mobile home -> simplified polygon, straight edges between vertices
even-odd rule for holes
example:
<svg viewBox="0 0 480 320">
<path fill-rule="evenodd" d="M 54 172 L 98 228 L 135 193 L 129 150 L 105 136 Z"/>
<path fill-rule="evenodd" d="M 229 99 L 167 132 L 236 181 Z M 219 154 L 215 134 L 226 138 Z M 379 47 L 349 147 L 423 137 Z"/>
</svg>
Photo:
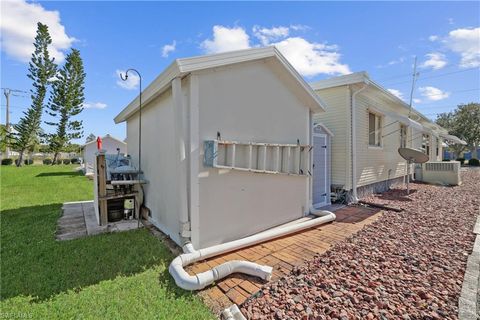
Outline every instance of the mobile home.
<svg viewBox="0 0 480 320">
<path fill-rule="evenodd" d="M 457 137 L 449 136 L 445 130 L 432 122 L 418 111 L 412 109 L 403 101 L 370 79 L 365 71 L 320 81 L 310 84 L 328 107 L 326 112 L 317 114 L 314 118 L 328 127 L 333 133 L 331 152 L 332 163 L 331 168 L 331 177 L 334 188 L 346 193 L 346 201 L 356 201 L 360 197 L 369 193 L 386 191 L 390 186 L 403 182 L 407 172 L 406 162 L 398 153 L 398 147 L 408 147 L 422 150 L 429 155 L 430 161 L 441 161 L 442 149 L 442 143 L 444 139 L 455 140 Z"/>
</svg>

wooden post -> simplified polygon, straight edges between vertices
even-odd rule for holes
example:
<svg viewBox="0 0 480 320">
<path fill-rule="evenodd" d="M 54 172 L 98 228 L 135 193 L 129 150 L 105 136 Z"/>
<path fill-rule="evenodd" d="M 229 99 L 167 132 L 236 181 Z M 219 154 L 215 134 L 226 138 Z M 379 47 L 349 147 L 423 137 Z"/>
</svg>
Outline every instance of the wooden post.
<svg viewBox="0 0 480 320">
<path fill-rule="evenodd" d="M 101 226 L 109 224 L 108 223 L 107 200 L 104 198 L 107 196 L 106 179 L 106 170 L 105 153 L 99 152 L 96 157 L 97 165 L 97 170 L 96 174 L 97 174 L 98 187 L 99 209 L 100 217 L 99 221 Z"/>
</svg>

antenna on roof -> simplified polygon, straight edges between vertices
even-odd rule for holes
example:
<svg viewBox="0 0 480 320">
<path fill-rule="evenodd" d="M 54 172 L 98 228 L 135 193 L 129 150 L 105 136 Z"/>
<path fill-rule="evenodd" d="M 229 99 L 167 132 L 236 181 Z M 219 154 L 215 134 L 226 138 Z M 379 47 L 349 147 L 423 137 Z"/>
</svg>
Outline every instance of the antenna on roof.
<svg viewBox="0 0 480 320">
<path fill-rule="evenodd" d="M 417 66 L 417 56 L 415 56 L 414 61 L 414 65 L 412 77 L 412 84 L 410 96 L 409 107 L 409 112 L 408 117 L 410 118 L 411 113 L 412 109 L 412 105 L 413 95 L 414 90 L 416 81 L 419 74 L 416 70 Z"/>
</svg>

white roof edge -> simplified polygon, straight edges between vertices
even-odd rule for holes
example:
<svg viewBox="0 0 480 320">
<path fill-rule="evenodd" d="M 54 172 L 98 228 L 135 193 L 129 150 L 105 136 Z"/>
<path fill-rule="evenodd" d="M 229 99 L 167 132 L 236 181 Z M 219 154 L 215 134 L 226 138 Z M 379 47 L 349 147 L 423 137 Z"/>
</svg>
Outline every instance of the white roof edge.
<svg viewBox="0 0 480 320">
<path fill-rule="evenodd" d="M 440 136 L 446 140 L 451 141 L 457 144 L 467 145 L 467 143 L 463 140 L 454 135 L 446 134 L 441 133 Z"/>
<path fill-rule="evenodd" d="M 345 75 L 335 77 L 323 80 L 318 81 L 310 84 L 310 85 L 314 90 L 318 90 L 335 87 L 353 84 L 356 83 L 361 83 L 369 81 L 369 77 L 367 72 L 361 71 L 362 72 L 357 72 Z"/>
<path fill-rule="evenodd" d="M 305 80 L 276 47 L 273 47 L 275 53 L 277 57 L 287 69 L 291 74 L 291 75 L 295 77 L 299 83 L 303 88 L 310 96 L 319 107 L 317 110 L 311 106 L 308 107 L 317 112 L 326 111 L 327 106 L 325 102 L 318 96 L 314 90 Z"/>
<path fill-rule="evenodd" d="M 142 105 L 147 103 L 160 94 L 170 85 L 172 79 L 180 75 L 180 69 L 179 71 L 177 60 L 174 60 L 170 65 L 145 88 L 142 92 Z M 116 117 L 115 115 L 114 122 L 117 124 L 124 121 L 131 115 L 135 112 L 138 107 L 139 103 L 139 96 L 137 95 Z M 160 88 L 156 90 L 155 88 Z"/>
<path fill-rule="evenodd" d="M 119 142 L 126 145 L 127 143 L 109 134 L 104 135 L 106 136 L 101 137 L 102 141 L 106 138 L 110 138 Z M 95 140 L 97 139 L 93 140 L 80 146 L 81 147 L 85 147 L 85 146 L 93 143 L 97 141 Z"/>
<path fill-rule="evenodd" d="M 318 90 L 336 87 L 341 86 L 349 85 L 357 83 L 366 83 L 372 85 L 381 92 L 385 95 L 391 100 L 401 105 L 405 108 L 410 109 L 410 106 L 402 100 L 393 94 L 371 79 L 366 71 L 358 72 L 346 75 L 318 81 L 310 84 L 314 90 Z M 420 118 L 425 122 L 430 123 L 434 123 L 420 112 L 412 107 L 412 113 L 416 114 Z M 444 129 L 443 128 L 437 125 L 440 129 Z"/>
<path fill-rule="evenodd" d="M 313 105 L 307 106 L 315 112 L 325 111 L 326 105 L 302 77 L 298 73 L 293 67 L 275 47 L 271 46 L 270 47 L 254 48 L 215 54 L 177 59 L 170 64 L 159 76 L 142 91 L 142 105 L 146 104 L 154 98 L 165 91 L 171 85 L 171 81 L 175 78 L 189 73 L 195 71 L 224 66 L 232 64 L 262 59 L 272 57 L 276 57 L 299 83 L 312 100 Z M 137 111 L 139 103 L 139 98 L 138 96 L 128 104 L 114 119 L 115 123 L 119 123 L 124 121 L 130 116 Z"/>
<path fill-rule="evenodd" d="M 322 123 L 320 122 L 314 124 L 314 127 L 320 127 L 332 137 L 334 136 L 333 132 L 327 127 Z"/>
</svg>

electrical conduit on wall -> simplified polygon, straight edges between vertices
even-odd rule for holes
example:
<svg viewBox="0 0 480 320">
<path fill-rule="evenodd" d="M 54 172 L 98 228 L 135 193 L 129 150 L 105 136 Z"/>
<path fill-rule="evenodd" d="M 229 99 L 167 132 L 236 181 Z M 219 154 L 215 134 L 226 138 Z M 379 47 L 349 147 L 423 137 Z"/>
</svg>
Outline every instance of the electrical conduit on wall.
<svg viewBox="0 0 480 320">
<path fill-rule="evenodd" d="M 221 254 L 229 252 L 286 235 L 333 221 L 336 217 L 332 212 L 319 210 L 311 210 L 312 214 L 319 217 L 313 219 L 286 226 L 268 230 L 248 237 L 202 249 L 195 250 L 192 244 L 186 244 L 183 248 L 185 253 L 178 256 L 172 261 L 169 267 L 169 271 L 178 286 L 186 290 L 201 290 L 216 281 L 236 272 L 251 275 L 269 281 L 273 270 L 270 266 L 261 265 L 247 261 L 234 260 L 226 262 L 207 271 L 193 275 L 188 274 L 183 268 L 195 262 L 202 260 Z"/>
</svg>

